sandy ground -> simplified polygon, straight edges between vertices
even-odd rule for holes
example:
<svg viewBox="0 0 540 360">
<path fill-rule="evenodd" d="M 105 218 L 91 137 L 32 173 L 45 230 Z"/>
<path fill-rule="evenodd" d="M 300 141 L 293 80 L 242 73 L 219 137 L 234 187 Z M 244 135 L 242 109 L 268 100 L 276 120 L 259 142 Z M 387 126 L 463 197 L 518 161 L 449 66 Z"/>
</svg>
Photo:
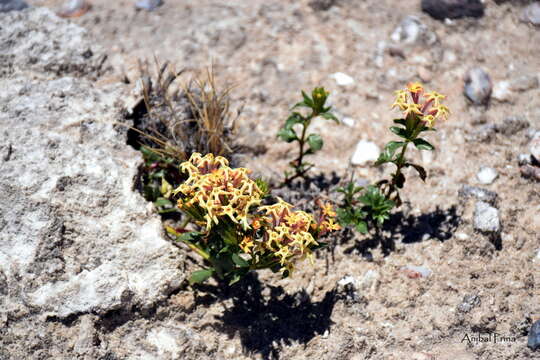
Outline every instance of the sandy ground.
<svg viewBox="0 0 540 360">
<path fill-rule="evenodd" d="M 338 1 L 328 11 L 316 11 L 305 1 L 210 1 L 168 1 L 154 12 L 136 11 L 132 1 L 92 1 L 92 11 L 72 20 L 86 28 L 107 48 L 113 70 L 106 82 L 118 81 L 124 76 L 136 81 L 138 59 L 170 61 L 179 69 L 186 68 L 186 79 L 213 63 L 223 84 L 234 84 L 233 109 L 243 108 L 238 124 L 238 142 L 264 144 L 268 151 L 257 157 L 245 155 L 245 165 L 268 178 L 279 179 L 295 149 L 274 139 L 289 107 L 299 99 L 299 90 L 322 84 L 332 92 L 332 102 L 339 116 L 354 118 L 354 126 L 321 121 L 314 124 L 325 140 L 324 151 L 311 159 L 317 164 L 316 172 L 345 174 L 357 142 L 367 138 L 381 147 L 393 136 L 387 129 L 396 114 L 389 110 L 394 90 L 404 87 L 408 81 L 423 80 L 427 87 L 446 94 L 452 115 L 430 138 L 437 149 L 432 156 L 418 156 L 430 175 L 426 185 L 412 175 L 402 196 L 407 202 L 393 220 L 397 227 L 386 232 L 396 238 L 396 249 L 385 257 L 379 249 L 373 250 L 371 260 L 356 252 L 353 240 L 336 246 L 333 257 L 328 253 L 321 253 L 314 267 L 302 266 L 294 278 L 282 280 L 267 272 L 228 294 L 213 294 L 211 289 L 202 289 L 195 295 L 188 289 L 179 292 L 158 310 L 155 318 L 142 318 L 110 328 L 119 343 L 123 336 L 135 336 L 132 327 L 144 328 L 150 321 L 190 330 L 181 334 L 186 344 L 181 352 L 164 352 L 164 358 L 413 359 L 529 359 L 540 358 L 526 347 L 526 334 L 532 322 L 540 318 L 540 183 L 520 177 L 517 156 L 527 151 L 531 129 L 540 130 L 540 88 L 516 93 L 511 103 L 491 102 L 488 107 L 472 107 L 462 94 L 465 74 L 472 66 L 484 67 L 494 83 L 527 75 L 540 76 L 540 29 L 519 21 L 522 8 L 519 4 L 486 1 L 486 15 L 480 19 L 463 19 L 445 23 L 434 20 L 420 11 L 419 0 Z M 500 250 L 496 250 L 490 238 L 474 231 L 472 224 L 474 201 L 457 196 L 462 184 L 477 185 L 476 174 L 481 166 L 492 166 L 500 175 L 494 183 L 483 187 L 497 193 L 502 226 Z M 430 45 L 421 42 L 411 45 L 391 42 L 391 33 L 407 15 L 417 16 L 437 40 Z M 482 136 L 486 124 L 500 124 L 509 116 L 525 116 L 530 126 L 510 135 L 498 133 Z M 410 278 L 401 268 L 407 265 L 422 265 L 433 271 L 428 278 Z M 481 333 L 509 337 L 508 341 L 467 342 L 464 337 Z M 373 181 L 382 176 L 380 169 L 361 167 L 354 169 L 358 176 Z M 354 79 L 353 85 L 339 86 L 329 75 L 343 71 Z M 354 288 L 337 284 L 345 276 L 356 278 Z M 33 1 L 54 8 L 60 1 Z M 378 51 L 385 42 L 392 50 Z"/>
</svg>

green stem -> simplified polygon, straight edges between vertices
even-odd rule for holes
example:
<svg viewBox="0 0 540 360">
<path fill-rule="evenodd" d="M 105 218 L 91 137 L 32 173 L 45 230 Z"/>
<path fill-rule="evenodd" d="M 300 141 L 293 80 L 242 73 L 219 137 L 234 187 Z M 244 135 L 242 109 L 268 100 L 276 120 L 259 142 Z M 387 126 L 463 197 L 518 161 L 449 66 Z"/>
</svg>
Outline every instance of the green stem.
<svg viewBox="0 0 540 360">
<path fill-rule="evenodd" d="M 308 128 L 313 115 L 310 115 L 306 120 L 305 124 L 303 124 L 303 128 L 300 140 L 299 141 L 300 152 L 297 161 L 296 172 L 297 174 L 301 172 L 300 170 L 299 170 L 302 164 L 303 158 L 305 154 L 304 153 L 305 137 L 307 132 L 307 128 Z"/>
<path fill-rule="evenodd" d="M 206 260 L 208 260 L 210 259 L 210 255 L 202 249 L 190 241 L 188 240 L 180 240 L 183 242 L 191 249 L 197 253 Z"/>
</svg>

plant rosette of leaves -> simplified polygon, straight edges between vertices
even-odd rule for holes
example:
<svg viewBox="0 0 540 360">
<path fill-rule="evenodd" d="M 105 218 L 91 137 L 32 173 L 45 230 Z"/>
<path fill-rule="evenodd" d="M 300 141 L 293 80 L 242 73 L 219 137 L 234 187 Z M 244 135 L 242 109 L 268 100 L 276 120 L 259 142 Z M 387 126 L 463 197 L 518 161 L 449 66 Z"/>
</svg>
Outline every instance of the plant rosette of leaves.
<svg viewBox="0 0 540 360">
<path fill-rule="evenodd" d="M 306 173 L 315 165 L 304 161 L 305 156 L 314 154 L 323 148 L 323 139 L 319 134 L 309 133 L 308 129 L 313 119 L 319 116 L 325 119 L 332 120 L 339 122 L 335 116 L 330 111 L 332 106 L 326 106 L 326 104 L 329 94 L 323 87 L 316 87 L 311 94 L 311 98 L 306 92 L 302 91 L 303 100 L 294 105 L 293 109 L 304 108 L 309 109 L 308 114 L 304 115 L 301 112 L 295 111 L 288 117 L 283 126 L 278 132 L 277 137 L 288 143 L 297 142 L 299 151 L 297 158 L 289 164 L 293 169 L 293 173 L 285 172 L 285 179 L 282 185 L 288 185 L 295 179 L 301 177 L 305 177 Z M 298 124 L 300 127 L 299 133 L 294 129 Z"/>
<path fill-rule="evenodd" d="M 343 193 L 343 204 L 337 210 L 340 224 L 344 226 L 352 226 L 361 233 L 367 233 L 371 224 L 375 227 L 381 227 L 388 218 L 392 209 L 400 206 L 402 202 L 399 192 L 403 187 L 406 179 L 402 169 L 411 167 L 415 169 L 424 183 L 428 175 L 421 165 L 410 162 L 406 157 L 406 153 L 411 143 L 419 150 L 434 151 L 434 146 L 422 137 L 426 132 L 435 131 L 434 126 L 439 119 L 447 119 L 450 110 L 440 102 L 446 97 L 436 92 L 425 92 L 423 86 L 418 83 L 409 83 L 406 89 L 396 91 L 396 100 L 391 106 L 402 111 L 403 117 L 393 120 L 395 126 L 390 127 L 391 131 L 402 139 L 395 141 L 391 141 L 386 144 L 375 165 L 379 166 L 386 163 L 393 164 L 396 168 L 389 179 L 382 180 L 365 188 L 356 186 L 352 181 L 346 186 L 340 188 L 336 191 Z"/>
<path fill-rule="evenodd" d="M 200 255 L 208 266 L 204 270 L 195 271 L 190 278 L 190 283 L 200 283 L 212 276 L 229 284 L 235 283 L 252 270 L 270 269 L 274 272 L 280 272 L 284 278 L 292 275 L 296 261 L 307 258 L 313 262 L 313 252 L 325 246 L 320 240 L 325 235 L 341 228 L 335 221 L 336 214 L 330 204 L 319 203 L 320 211 L 316 216 L 300 210 L 294 210 L 292 205 L 278 198 L 277 203 L 263 206 L 262 201 L 268 194 L 268 186 L 263 180 L 253 180 L 249 177 L 250 171 L 244 168 L 230 168 L 226 158 L 209 154 L 203 156 L 198 153 L 193 153 L 189 160 L 180 165 L 180 170 L 189 176 L 173 193 L 179 196 L 177 206 L 187 216 L 193 229 L 167 227 L 168 233 Z"/>
</svg>

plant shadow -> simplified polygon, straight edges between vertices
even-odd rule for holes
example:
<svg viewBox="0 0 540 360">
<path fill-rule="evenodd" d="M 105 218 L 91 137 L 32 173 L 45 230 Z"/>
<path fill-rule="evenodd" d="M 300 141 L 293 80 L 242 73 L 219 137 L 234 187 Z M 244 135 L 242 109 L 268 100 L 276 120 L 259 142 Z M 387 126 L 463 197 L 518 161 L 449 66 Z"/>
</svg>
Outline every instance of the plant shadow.
<svg viewBox="0 0 540 360">
<path fill-rule="evenodd" d="M 438 207 L 433 211 L 419 215 L 406 214 L 402 211 L 394 213 L 384 225 L 382 230 L 370 235 L 368 239 L 364 239 L 356 242 L 353 246 L 346 249 L 344 253 L 358 252 L 368 259 L 372 258 L 371 250 L 380 245 L 384 255 L 388 255 L 395 250 L 395 244 L 399 241 L 406 244 L 414 243 L 424 241 L 428 239 L 435 239 L 442 242 L 450 239 L 460 223 L 461 217 L 457 210 L 457 206 L 453 205 L 445 210 Z"/>
<path fill-rule="evenodd" d="M 328 291 L 321 301 L 313 301 L 308 293 L 303 289 L 293 294 L 289 294 L 280 286 L 262 285 L 256 274 L 249 274 L 243 281 L 229 288 L 225 287 L 211 289 L 207 286 L 205 295 L 197 300 L 200 304 L 228 299 L 232 299 L 232 306 L 226 307 L 222 315 L 215 317 L 220 321 L 217 330 L 226 333 L 231 339 L 236 333 L 240 337 L 244 352 L 249 354 L 258 353 L 265 359 L 279 359 L 280 348 L 285 345 L 290 345 L 294 342 L 305 344 L 319 334 L 323 334 L 329 328 L 332 323 L 330 319 L 334 306 L 338 299 L 335 290 Z"/>
</svg>

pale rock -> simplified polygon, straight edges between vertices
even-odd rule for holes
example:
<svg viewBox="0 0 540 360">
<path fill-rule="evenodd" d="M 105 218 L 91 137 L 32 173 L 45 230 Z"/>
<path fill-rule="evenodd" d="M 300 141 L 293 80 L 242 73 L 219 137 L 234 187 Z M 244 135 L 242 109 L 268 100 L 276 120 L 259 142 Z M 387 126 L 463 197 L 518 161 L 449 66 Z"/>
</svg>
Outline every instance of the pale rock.
<svg viewBox="0 0 540 360">
<path fill-rule="evenodd" d="M 435 34 L 428 29 L 427 26 L 422 23 L 418 17 L 414 16 L 407 16 L 402 20 L 398 26 L 394 31 L 391 36 L 392 41 L 403 44 L 408 45 L 419 43 L 426 45 L 431 45 L 435 43 L 437 39 Z"/>
<path fill-rule="evenodd" d="M 488 185 L 493 183 L 498 176 L 498 172 L 494 169 L 490 167 L 482 167 L 476 175 L 478 181 L 482 184 Z"/>
<path fill-rule="evenodd" d="M 525 7 L 524 9 L 521 16 L 521 20 L 525 22 L 528 22 L 534 25 L 539 26 L 540 26 L 540 2 L 534 2 Z"/>
<path fill-rule="evenodd" d="M 495 82 L 491 96 L 494 100 L 501 102 L 506 102 L 513 103 L 515 100 L 515 96 L 513 92 L 511 90 L 509 81 L 500 81 L 496 83 Z"/>
<path fill-rule="evenodd" d="M 483 69 L 479 67 L 475 67 L 469 70 L 465 78 L 464 94 L 473 104 L 478 105 L 486 105 L 489 101 L 491 95 L 492 89 L 492 85 L 490 77 L 487 72 Z"/>
<path fill-rule="evenodd" d="M 370 162 L 373 162 L 377 160 L 380 154 L 380 148 L 374 143 L 370 141 L 364 140 L 360 140 L 357 145 L 354 153 L 351 159 L 351 164 L 359 166 L 364 165 Z"/>
<path fill-rule="evenodd" d="M 337 85 L 342 86 L 346 86 L 354 84 L 354 79 L 350 76 L 344 73 L 340 72 L 337 72 L 329 76 L 332 78 L 336 81 Z"/>
<path fill-rule="evenodd" d="M 2 30 L 0 34 L 0 52 L 3 58 L 0 71 L 0 124 L 5 130 L 0 138 L 0 224 L 0 323 L 5 313 L 10 323 L 1 338 L 17 338 L 9 347 L 9 352 L 17 359 L 31 358 L 38 352 L 42 358 L 52 358 L 105 358 L 110 341 L 94 322 L 101 316 L 119 311 L 129 314 L 133 307 L 143 311 L 167 299 L 170 293 L 179 288 L 186 276 L 182 268 L 184 254 L 163 236 L 163 228 L 160 217 L 147 207 L 148 203 L 135 189 L 134 182 L 142 162 L 141 154 L 127 145 L 125 131 L 114 124 L 124 120 L 120 108 L 123 91 L 116 85 L 98 85 L 92 80 L 100 76 L 100 66 L 96 65 L 105 53 L 85 30 L 74 24 L 61 19 L 45 8 L 30 8 L 20 12 L 13 11 L 2 15 Z M 48 339 L 36 348 L 34 341 L 50 333 Z M 94 331 L 99 332 L 100 345 L 94 343 Z M 75 326 L 61 325 L 65 318 Z M 155 352 L 150 358 L 161 358 Z"/>
<path fill-rule="evenodd" d="M 353 118 L 349 117 L 346 117 L 342 118 L 342 123 L 347 126 L 352 127 L 356 126 L 355 125 L 355 120 Z"/>
<path fill-rule="evenodd" d="M 499 232 L 500 228 L 499 210 L 493 207 L 487 203 L 482 201 L 476 202 L 474 213 L 474 219 L 473 224 L 475 229 L 485 233 L 495 233 Z"/>
</svg>

